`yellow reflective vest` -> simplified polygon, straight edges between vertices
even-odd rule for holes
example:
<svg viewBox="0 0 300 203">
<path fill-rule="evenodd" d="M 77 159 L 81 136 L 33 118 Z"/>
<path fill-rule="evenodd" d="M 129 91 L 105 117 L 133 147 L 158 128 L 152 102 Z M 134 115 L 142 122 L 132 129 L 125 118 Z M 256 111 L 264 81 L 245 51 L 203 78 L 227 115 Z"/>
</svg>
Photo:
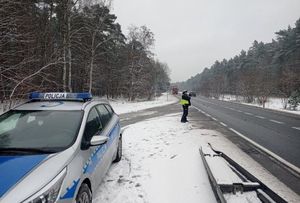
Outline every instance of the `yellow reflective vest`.
<svg viewBox="0 0 300 203">
<path fill-rule="evenodd" d="M 180 102 L 181 105 L 189 105 L 189 101 L 184 99 L 181 99 Z"/>
</svg>

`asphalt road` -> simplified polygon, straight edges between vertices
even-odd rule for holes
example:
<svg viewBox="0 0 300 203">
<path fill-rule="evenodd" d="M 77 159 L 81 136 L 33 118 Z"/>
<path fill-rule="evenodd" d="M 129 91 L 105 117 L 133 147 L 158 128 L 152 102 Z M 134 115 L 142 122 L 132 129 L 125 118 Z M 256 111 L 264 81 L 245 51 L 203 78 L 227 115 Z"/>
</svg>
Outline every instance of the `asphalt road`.
<svg viewBox="0 0 300 203">
<path fill-rule="evenodd" d="M 192 102 L 193 106 L 197 107 L 230 128 L 247 137 L 283 159 L 299 168 L 300 166 L 300 116 L 260 108 L 241 104 L 210 99 L 203 97 L 193 97 Z"/>
</svg>

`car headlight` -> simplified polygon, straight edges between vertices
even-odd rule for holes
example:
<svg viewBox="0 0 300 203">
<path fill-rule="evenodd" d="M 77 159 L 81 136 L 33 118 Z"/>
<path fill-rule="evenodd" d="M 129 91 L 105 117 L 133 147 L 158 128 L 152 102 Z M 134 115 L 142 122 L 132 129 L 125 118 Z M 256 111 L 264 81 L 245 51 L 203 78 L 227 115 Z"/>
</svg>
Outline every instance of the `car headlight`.
<svg viewBox="0 0 300 203">
<path fill-rule="evenodd" d="M 65 168 L 49 183 L 38 192 L 23 202 L 30 203 L 55 203 L 58 198 L 59 193 L 61 186 L 66 174 L 66 168 Z"/>
</svg>

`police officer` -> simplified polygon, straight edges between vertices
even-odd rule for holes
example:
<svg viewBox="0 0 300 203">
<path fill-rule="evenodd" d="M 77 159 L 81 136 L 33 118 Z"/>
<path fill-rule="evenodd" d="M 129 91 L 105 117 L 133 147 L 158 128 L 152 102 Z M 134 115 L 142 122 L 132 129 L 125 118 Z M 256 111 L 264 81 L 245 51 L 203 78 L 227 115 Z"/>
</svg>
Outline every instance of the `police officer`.
<svg viewBox="0 0 300 203">
<path fill-rule="evenodd" d="M 188 96 L 186 89 L 184 92 L 183 90 L 182 96 L 182 100 L 181 98 L 180 104 L 182 105 L 183 109 L 183 114 L 181 120 L 182 123 L 188 122 L 187 120 L 188 112 L 188 108 L 191 104 L 190 99 L 191 99 L 189 95 Z"/>
</svg>

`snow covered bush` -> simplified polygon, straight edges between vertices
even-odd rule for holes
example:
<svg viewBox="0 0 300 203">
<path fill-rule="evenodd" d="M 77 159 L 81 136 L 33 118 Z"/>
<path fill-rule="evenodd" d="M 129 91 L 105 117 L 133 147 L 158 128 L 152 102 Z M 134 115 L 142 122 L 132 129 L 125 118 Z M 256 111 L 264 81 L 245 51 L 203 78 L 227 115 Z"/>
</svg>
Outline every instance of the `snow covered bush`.
<svg viewBox="0 0 300 203">
<path fill-rule="evenodd" d="M 297 91 L 292 92 L 291 96 L 289 97 L 288 102 L 291 106 L 293 110 L 297 110 L 296 109 L 298 106 L 300 102 L 300 91 L 297 90 Z"/>
</svg>

